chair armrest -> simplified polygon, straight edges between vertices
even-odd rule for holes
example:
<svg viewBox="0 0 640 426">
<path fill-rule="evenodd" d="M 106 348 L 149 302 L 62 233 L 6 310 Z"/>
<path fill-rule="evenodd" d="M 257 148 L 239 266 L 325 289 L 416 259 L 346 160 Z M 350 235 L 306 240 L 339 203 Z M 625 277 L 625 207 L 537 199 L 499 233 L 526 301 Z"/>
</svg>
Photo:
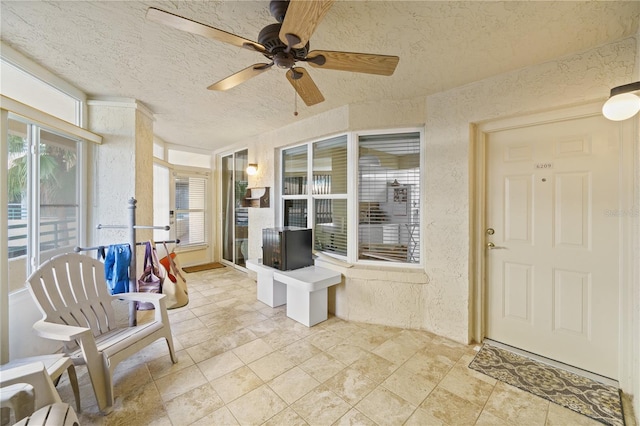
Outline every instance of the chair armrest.
<svg viewBox="0 0 640 426">
<path fill-rule="evenodd" d="M 5 387 L 20 383 L 27 383 L 33 387 L 35 391 L 36 404 L 35 409 L 45 405 L 57 402 L 62 402 L 42 362 L 35 362 L 28 364 L 22 365 L 10 368 L 2 369 L 2 373 L 0 376 L 0 387 Z"/>
<path fill-rule="evenodd" d="M 44 338 L 61 341 L 69 342 L 79 338 L 84 334 L 87 333 L 91 334 L 91 330 L 88 328 L 48 322 L 44 320 L 39 320 L 32 326 L 37 335 Z"/>
<path fill-rule="evenodd" d="M 146 302 L 153 303 L 155 312 L 154 320 L 162 323 L 167 324 L 169 323 L 166 312 L 166 307 L 164 299 L 166 295 L 158 293 L 136 292 L 132 292 L 128 293 L 120 293 L 112 297 L 124 300 Z"/>
</svg>

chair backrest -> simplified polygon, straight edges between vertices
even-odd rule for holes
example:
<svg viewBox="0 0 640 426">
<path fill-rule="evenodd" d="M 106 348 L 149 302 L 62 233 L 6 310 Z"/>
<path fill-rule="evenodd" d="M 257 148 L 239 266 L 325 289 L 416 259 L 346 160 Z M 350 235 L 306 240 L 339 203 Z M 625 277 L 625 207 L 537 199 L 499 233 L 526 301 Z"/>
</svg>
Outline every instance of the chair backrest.
<svg viewBox="0 0 640 426">
<path fill-rule="evenodd" d="M 111 304 L 113 297 L 109 294 L 104 276 L 104 267 L 102 263 L 88 256 L 74 253 L 68 253 L 54 257 L 40 266 L 27 280 L 27 285 L 46 321 L 69 325 L 91 328 L 95 337 L 112 330 L 118 328 L 113 308 Z"/>
</svg>

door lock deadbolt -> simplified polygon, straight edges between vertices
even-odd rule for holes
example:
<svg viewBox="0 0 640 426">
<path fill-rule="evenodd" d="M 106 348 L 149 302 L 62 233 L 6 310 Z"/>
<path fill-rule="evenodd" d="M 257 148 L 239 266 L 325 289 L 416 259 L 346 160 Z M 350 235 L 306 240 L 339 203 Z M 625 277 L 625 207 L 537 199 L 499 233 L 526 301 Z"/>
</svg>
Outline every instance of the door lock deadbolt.
<svg viewBox="0 0 640 426">
<path fill-rule="evenodd" d="M 488 228 L 486 231 L 487 235 L 493 235 L 495 232 L 493 228 Z"/>
</svg>

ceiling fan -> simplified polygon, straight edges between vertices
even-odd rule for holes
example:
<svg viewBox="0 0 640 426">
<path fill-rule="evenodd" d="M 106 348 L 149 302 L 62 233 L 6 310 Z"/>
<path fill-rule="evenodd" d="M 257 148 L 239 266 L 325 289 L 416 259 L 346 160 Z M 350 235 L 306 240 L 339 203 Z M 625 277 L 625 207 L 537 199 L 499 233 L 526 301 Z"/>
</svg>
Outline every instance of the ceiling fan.
<svg viewBox="0 0 640 426">
<path fill-rule="evenodd" d="M 278 23 L 268 25 L 259 32 L 258 43 L 228 32 L 155 8 L 148 8 L 147 19 L 184 31 L 210 38 L 260 53 L 271 62 L 254 64 L 209 86 L 209 90 L 226 91 L 268 70 L 273 66 L 287 70 L 286 77 L 305 104 L 311 106 L 324 101 L 324 97 L 306 70 L 296 65 L 297 62 L 307 62 L 311 67 L 392 76 L 399 61 L 399 57 L 395 56 L 320 50 L 309 51 L 309 39 L 322 19 L 326 14 L 335 0 L 284 0 L 271 0 L 269 6 L 271 14 L 275 17 Z"/>
</svg>

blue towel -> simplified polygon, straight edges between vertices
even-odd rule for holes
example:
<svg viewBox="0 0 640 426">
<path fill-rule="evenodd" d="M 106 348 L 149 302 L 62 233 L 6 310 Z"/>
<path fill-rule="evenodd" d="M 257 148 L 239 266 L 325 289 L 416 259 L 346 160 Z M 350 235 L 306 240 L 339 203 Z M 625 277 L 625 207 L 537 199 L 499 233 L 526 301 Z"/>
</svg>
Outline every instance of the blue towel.
<svg viewBox="0 0 640 426">
<path fill-rule="evenodd" d="M 131 255 L 131 250 L 129 244 L 118 244 L 116 245 L 110 245 L 107 252 L 104 264 L 105 268 L 105 277 L 108 289 L 111 294 L 125 293 L 128 292 L 129 286 L 129 270 Z"/>
</svg>

